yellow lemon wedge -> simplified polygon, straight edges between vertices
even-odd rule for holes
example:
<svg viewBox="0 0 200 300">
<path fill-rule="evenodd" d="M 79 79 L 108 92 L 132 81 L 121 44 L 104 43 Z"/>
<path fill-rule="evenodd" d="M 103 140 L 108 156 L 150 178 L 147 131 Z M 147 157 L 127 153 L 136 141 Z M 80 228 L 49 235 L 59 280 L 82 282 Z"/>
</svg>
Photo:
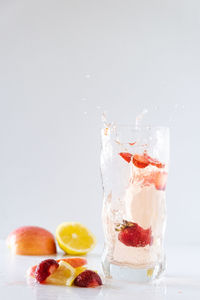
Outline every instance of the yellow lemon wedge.
<svg viewBox="0 0 200 300">
<path fill-rule="evenodd" d="M 73 282 L 77 275 L 76 271 L 71 265 L 66 262 L 62 261 L 59 262 L 59 267 L 46 279 L 46 283 L 50 284 L 59 285 L 65 285 L 70 286 L 74 283 Z"/>
<path fill-rule="evenodd" d="M 147 276 L 150 277 L 153 275 L 154 269 L 155 268 L 150 268 L 152 269 L 148 269 L 147 272 Z"/>
<path fill-rule="evenodd" d="M 96 239 L 95 237 L 86 227 L 79 223 L 73 222 L 66 222 L 59 225 L 56 230 L 56 237 L 58 244 L 62 250 L 64 250 L 67 254 L 76 255 L 83 255 L 87 253 L 93 249 L 95 247 L 96 243 Z"/>
<path fill-rule="evenodd" d="M 83 266 L 75 268 L 76 276 L 78 276 L 78 275 L 86 270 L 87 270 L 87 268 Z"/>
</svg>

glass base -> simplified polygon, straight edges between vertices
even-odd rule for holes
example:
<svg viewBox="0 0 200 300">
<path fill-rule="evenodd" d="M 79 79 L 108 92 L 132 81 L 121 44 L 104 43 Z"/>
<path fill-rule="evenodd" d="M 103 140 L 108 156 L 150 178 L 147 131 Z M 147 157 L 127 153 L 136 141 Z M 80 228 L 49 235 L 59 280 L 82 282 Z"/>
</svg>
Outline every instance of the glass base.
<svg viewBox="0 0 200 300">
<path fill-rule="evenodd" d="M 114 279 L 121 280 L 136 282 L 149 282 L 153 280 L 158 279 L 162 276 L 165 270 L 165 260 L 162 262 L 157 264 L 152 268 L 134 268 L 126 266 L 111 263 L 105 258 L 102 263 L 102 265 L 105 277 Z"/>
</svg>

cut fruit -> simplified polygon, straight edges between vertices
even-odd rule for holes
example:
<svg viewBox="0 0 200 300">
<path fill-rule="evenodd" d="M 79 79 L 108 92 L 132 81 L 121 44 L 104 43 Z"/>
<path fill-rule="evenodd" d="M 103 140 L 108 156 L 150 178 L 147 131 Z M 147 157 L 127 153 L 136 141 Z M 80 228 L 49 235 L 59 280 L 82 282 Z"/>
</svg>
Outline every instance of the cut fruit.
<svg viewBox="0 0 200 300">
<path fill-rule="evenodd" d="M 22 226 L 11 232 L 8 237 L 6 241 L 8 246 L 14 254 L 21 255 L 50 255 L 56 253 L 56 245 L 54 237 L 50 232 L 43 228 L 35 226 Z"/>
<path fill-rule="evenodd" d="M 71 258 L 67 258 L 56 260 L 57 264 L 58 263 L 61 261 L 63 261 L 69 264 L 74 268 L 75 268 L 76 272 L 76 276 L 77 276 L 86 269 L 86 267 L 82 267 L 87 264 L 87 260 L 85 258 L 73 257 Z M 35 272 L 37 268 L 38 265 L 35 265 L 31 267 L 27 270 L 27 276 L 29 276 L 35 278 Z"/>
<path fill-rule="evenodd" d="M 131 159 L 133 155 L 127 152 L 122 152 L 118 154 L 123 158 L 123 159 L 129 163 L 130 163 Z"/>
<path fill-rule="evenodd" d="M 56 260 L 52 259 L 47 259 L 45 260 L 44 260 L 38 265 L 35 271 L 35 276 L 36 280 L 40 283 L 44 283 L 49 276 L 55 272 L 55 271 L 59 266 L 58 262 Z"/>
<path fill-rule="evenodd" d="M 46 279 L 45 283 L 57 285 L 65 285 L 70 286 L 72 285 L 74 280 L 76 277 L 77 276 L 76 271 L 71 265 L 66 262 L 62 260 L 59 263 L 59 267 L 49 276 Z"/>
<path fill-rule="evenodd" d="M 149 162 L 147 158 L 143 155 L 135 154 L 133 157 L 133 163 L 136 167 L 140 168 L 144 168 L 148 166 L 149 164 Z"/>
<path fill-rule="evenodd" d="M 146 175 L 141 174 L 137 174 L 134 178 L 135 181 L 141 183 L 142 186 L 148 186 L 152 184 L 154 185 L 156 189 L 160 191 L 164 191 L 166 188 L 166 186 L 168 174 L 167 172 L 155 171 L 154 171 Z"/>
<path fill-rule="evenodd" d="M 148 277 L 152 277 L 154 270 L 154 268 L 149 269 L 147 271 L 147 275 Z"/>
<path fill-rule="evenodd" d="M 56 261 L 59 262 L 62 260 L 70 264 L 72 267 L 77 268 L 87 264 L 87 260 L 85 258 L 73 257 L 71 258 L 63 258 Z"/>
<path fill-rule="evenodd" d="M 144 157 L 148 160 L 150 164 L 157 167 L 158 168 L 164 168 L 165 166 L 165 164 L 163 164 L 159 161 L 157 159 L 153 158 L 150 156 L 145 152 L 144 155 Z"/>
<path fill-rule="evenodd" d="M 136 144 L 136 142 L 132 142 L 132 144 L 130 141 L 129 145 L 132 146 Z"/>
<path fill-rule="evenodd" d="M 79 274 L 76 278 L 74 282 L 74 285 L 81 287 L 88 287 L 86 288 L 92 287 L 96 287 L 102 285 L 102 281 L 99 275 L 95 272 L 91 270 L 85 270 L 85 271 Z"/>
<path fill-rule="evenodd" d="M 35 265 L 31 267 L 27 270 L 27 276 L 29 276 L 35 278 L 35 273 L 37 266 L 38 265 Z"/>
<path fill-rule="evenodd" d="M 87 270 L 87 268 L 83 266 L 81 266 L 76 268 L 75 267 L 76 276 L 78 276 L 78 275 L 86 270 Z"/>
<path fill-rule="evenodd" d="M 71 222 L 66 222 L 61 224 L 57 227 L 56 234 L 56 238 L 59 245 L 61 249 L 65 251 L 66 253 L 74 255 L 83 255 L 89 252 L 90 251 L 95 247 L 96 243 L 96 239 L 95 237 L 86 227 L 79 223 Z"/>
<path fill-rule="evenodd" d="M 153 176 L 154 180 L 154 184 L 156 189 L 159 190 L 164 191 L 166 187 L 167 179 L 168 174 L 165 172 L 155 172 Z"/>
</svg>

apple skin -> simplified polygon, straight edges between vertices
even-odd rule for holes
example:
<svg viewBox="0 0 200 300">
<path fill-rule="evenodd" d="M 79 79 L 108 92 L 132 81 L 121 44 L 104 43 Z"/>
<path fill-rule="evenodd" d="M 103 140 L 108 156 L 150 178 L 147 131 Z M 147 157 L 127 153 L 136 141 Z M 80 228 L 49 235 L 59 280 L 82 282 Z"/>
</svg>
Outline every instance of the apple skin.
<svg viewBox="0 0 200 300">
<path fill-rule="evenodd" d="M 18 228 L 12 232 L 11 232 L 7 238 L 6 242 L 8 246 L 14 254 L 23 255 L 46 255 L 55 254 L 56 252 L 56 245 L 54 237 L 49 231 L 40 227 L 32 226 L 24 226 L 19 228 Z"/>
</svg>

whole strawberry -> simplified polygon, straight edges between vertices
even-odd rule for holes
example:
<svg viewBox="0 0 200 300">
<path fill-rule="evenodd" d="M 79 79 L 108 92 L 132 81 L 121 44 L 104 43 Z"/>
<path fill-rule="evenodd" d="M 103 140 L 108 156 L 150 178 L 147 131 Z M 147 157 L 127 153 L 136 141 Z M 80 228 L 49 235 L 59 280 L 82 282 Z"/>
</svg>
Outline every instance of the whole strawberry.
<svg viewBox="0 0 200 300">
<path fill-rule="evenodd" d="M 125 221 L 127 220 L 123 220 L 123 223 L 117 225 L 116 231 L 119 231 L 118 238 L 118 240 L 127 246 L 136 247 L 144 247 L 148 245 L 152 245 L 153 240 L 151 228 L 145 229 L 144 229 L 136 223 Z"/>
</svg>

